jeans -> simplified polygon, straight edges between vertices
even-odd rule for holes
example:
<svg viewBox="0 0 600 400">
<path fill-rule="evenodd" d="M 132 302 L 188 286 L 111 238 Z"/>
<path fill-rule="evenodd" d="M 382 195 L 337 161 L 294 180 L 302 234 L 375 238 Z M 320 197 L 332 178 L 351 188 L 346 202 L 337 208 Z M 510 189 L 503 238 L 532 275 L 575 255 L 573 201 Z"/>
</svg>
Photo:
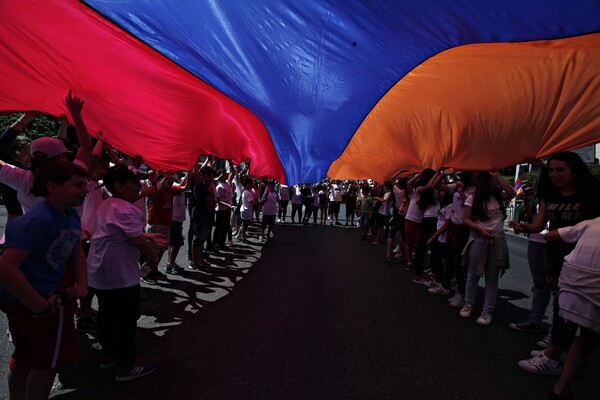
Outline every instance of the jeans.
<svg viewBox="0 0 600 400">
<path fill-rule="evenodd" d="M 493 243 L 488 244 L 487 257 L 484 264 L 485 290 L 484 303 L 483 312 L 493 313 L 497 299 L 498 293 L 499 268 L 496 263 L 495 247 Z M 468 270 L 465 291 L 465 304 L 473 305 L 474 303 L 480 277 L 477 274 L 477 266 L 482 256 L 486 239 L 478 234 L 478 238 L 471 243 L 468 253 Z"/>
<path fill-rule="evenodd" d="M 546 310 L 551 298 L 551 290 L 546 280 L 548 272 L 547 267 L 547 253 L 546 244 L 537 242 L 529 241 L 527 251 L 528 261 L 534 284 L 532 288 L 532 307 L 529 316 L 528 321 L 537 325 L 540 325 L 545 315 Z"/>
</svg>

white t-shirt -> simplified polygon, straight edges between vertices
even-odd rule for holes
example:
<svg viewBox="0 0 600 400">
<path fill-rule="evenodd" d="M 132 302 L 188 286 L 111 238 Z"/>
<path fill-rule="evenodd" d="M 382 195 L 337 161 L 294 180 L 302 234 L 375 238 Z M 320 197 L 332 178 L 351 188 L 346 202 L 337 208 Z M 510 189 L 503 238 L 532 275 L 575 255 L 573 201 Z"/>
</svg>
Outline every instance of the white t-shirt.
<svg viewBox="0 0 600 400">
<path fill-rule="evenodd" d="M 424 210 L 420 209 L 417 203 L 419 199 L 419 195 L 415 188 L 413 189 L 413 193 L 409 195 L 410 201 L 408 207 L 407 213 L 405 219 L 418 223 L 421 223 L 424 216 Z"/>
<path fill-rule="evenodd" d="M 477 225 L 494 233 L 498 233 L 502 232 L 503 228 L 503 224 L 504 218 L 500 205 L 497 200 L 492 196 L 487 203 L 487 211 L 488 221 L 481 221 L 476 219 L 472 217 L 473 222 Z M 473 203 L 474 195 L 470 194 L 465 201 L 464 206 L 472 207 Z"/>
<path fill-rule="evenodd" d="M 383 201 L 378 210 L 378 213 L 382 215 L 387 216 L 389 215 L 390 208 L 392 205 L 389 199 L 390 199 L 391 195 L 391 192 L 385 191 L 383 197 Z"/>
<path fill-rule="evenodd" d="M 97 217 L 96 230 L 90 242 L 90 249 L 87 260 L 88 272 L 88 282 L 91 287 L 103 290 L 123 288 L 138 285 L 140 280 L 138 261 L 140 253 L 137 249 L 129 240 L 140 236 L 143 231 L 141 212 L 135 205 L 119 198 L 111 197 L 100 204 L 97 210 Z"/>
<path fill-rule="evenodd" d="M 393 186 L 393 191 L 395 198 L 395 203 L 394 205 L 398 211 L 402 203 L 405 199 L 405 191 L 396 185 Z"/>
<path fill-rule="evenodd" d="M 142 197 L 133 203 L 140 211 L 141 213 L 141 220 L 144 227 L 147 221 L 147 197 Z M 140 183 L 141 184 L 140 191 L 147 189 L 150 185 L 147 180 L 141 180 Z"/>
<path fill-rule="evenodd" d="M 254 195 L 252 191 L 248 190 L 244 190 L 242 194 L 242 198 L 240 212 L 243 220 L 252 220 L 253 216 L 253 207 Z"/>
<path fill-rule="evenodd" d="M 32 171 L 19 168 L 9 164 L 5 164 L 0 170 L 0 183 L 3 183 L 17 191 L 17 197 L 22 207 L 23 213 L 27 213 L 32 208 L 44 201 L 46 197 L 40 196 L 35 196 L 30 192 L 34 185 L 34 175 Z M 87 170 L 87 165 L 76 158 L 73 163 Z M 80 216 L 82 215 L 82 206 L 75 208 Z"/>
<path fill-rule="evenodd" d="M 232 194 L 231 185 L 227 182 L 219 182 L 216 188 L 216 194 L 217 200 L 216 211 L 223 211 L 230 208 L 218 202 L 221 201 L 228 204 L 232 204 Z"/>
<path fill-rule="evenodd" d="M 94 234 L 96 226 L 96 212 L 101 203 L 108 197 L 108 193 L 105 187 L 97 188 L 99 185 L 98 181 L 90 180 L 88 183 L 88 193 L 86 196 L 83 206 L 81 217 L 82 230 L 86 239 L 90 239 Z"/>
<path fill-rule="evenodd" d="M 278 194 L 275 192 L 270 192 L 269 190 L 265 190 L 261 199 L 264 202 L 262 207 L 262 211 L 263 215 L 276 215 L 278 210 Z"/>
<path fill-rule="evenodd" d="M 451 219 L 454 224 L 459 225 L 463 224 L 464 220 L 464 204 L 461 195 L 458 191 L 453 194 L 453 211 Z M 473 185 L 465 188 L 465 195 L 467 196 L 474 193 L 477 187 Z"/>
<path fill-rule="evenodd" d="M 424 211 L 424 217 L 430 218 L 435 217 L 437 218 L 438 217 L 438 213 L 440 209 L 439 203 L 438 205 L 437 203 L 433 205 L 429 205 Z"/>
<path fill-rule="evenodd" d="M 559 228 L 558 232 L 560 236 L 565 242 L 570 243 L 577 242 L 575 249 L 565 257 L 564 261 L 569 264 L 600 272 L 600 217 L 590 220 L 586 220 L 579 223 L 574 226 Z"/>
<path fill-rule="evenodd" d="M 343 190 L 343 186 L 340 184 L 334 184 L 331 191 L 332 201 L 339 202 L 343 201 L 342 200 Z"/>
<path fill-rule="evenodd" d="M 437 227 L 438 231 L 439 229 L 450 217 L 450 215 L 453 211 L 453 206 L 454 205 L 450 204 L 439 210 L 437 223 Z M 447 241 L 447 230 L 438 236 L 438 241 L 441 243 L 445 244 Z"/>
</svg>

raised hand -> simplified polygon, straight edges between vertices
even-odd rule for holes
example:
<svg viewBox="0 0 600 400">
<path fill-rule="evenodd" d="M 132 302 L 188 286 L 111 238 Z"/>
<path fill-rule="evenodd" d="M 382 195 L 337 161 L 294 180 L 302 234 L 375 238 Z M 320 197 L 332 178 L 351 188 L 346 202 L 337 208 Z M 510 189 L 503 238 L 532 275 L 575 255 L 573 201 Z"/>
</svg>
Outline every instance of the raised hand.
<svg viewBox="0 0 600 400">
<path fill-rule="evenodd" d="M 68 94 L 65 98 L 65 103 L 70 112 L 72 116 L 80 114 L 84 104 L 84 101 L 79 98 L 80 97 L 74 96 L 72 95 L 72 91 L 70 90 L 69 89 Z"/>
</svg>

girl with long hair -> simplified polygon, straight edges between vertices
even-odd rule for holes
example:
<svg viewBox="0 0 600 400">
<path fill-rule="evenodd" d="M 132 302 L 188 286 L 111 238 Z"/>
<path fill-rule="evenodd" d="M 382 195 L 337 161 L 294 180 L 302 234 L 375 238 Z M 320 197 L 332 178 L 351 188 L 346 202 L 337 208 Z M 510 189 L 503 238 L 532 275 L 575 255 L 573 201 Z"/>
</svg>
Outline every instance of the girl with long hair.
<svg viewBox="0 0 600 400">
<path fill-rule="evenodd" d="M 468 196 L 464 204 L 464 225 L 471 229 L 468 243 L 463 251 L 468 267 L 464 304 L 460 312 L 460 317 L 467 318 L 471 316 L 480 277 L 485 275 L 485 291 L 483 311 L 477 320 L 477 324 L 487 326 L 491 324 L 498 293 L 498 280 L 502 270 L 508 267 L 508 250 L 504 230 L 504 221 L 506 217 L 506 209 L 503 202 L 514 198 L 516 194 L 512 186 L 495 171 L 480 172 L 474 194 Z"/>
</svg>

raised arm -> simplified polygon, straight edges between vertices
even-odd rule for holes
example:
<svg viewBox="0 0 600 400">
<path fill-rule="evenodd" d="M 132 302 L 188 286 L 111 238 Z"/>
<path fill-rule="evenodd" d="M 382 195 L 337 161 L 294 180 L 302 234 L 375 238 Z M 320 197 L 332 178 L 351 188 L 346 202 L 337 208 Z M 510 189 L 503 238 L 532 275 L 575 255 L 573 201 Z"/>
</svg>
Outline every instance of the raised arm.
<svg viewBox="0 0 600 400">
<path fill-rule="evenodd" d="M 91 154 L 90 159 L 87 164 L 90 176 L 94 176 L 94 172 L 98 165 L 99 160 L 101 156 L 103 147 L 103 144 L 101 140 L 98 140 L 94 146 L 92 151 Z"/>
<path fill-rule="evenodd" d="M 116 152 L 112 146 L 108 142 L 104 141 L 103 142 L 104 147 L 108 153 L 111 160 L 116 166 L 122 165 L 124 161 L 120 158 L 119 158 Z M 102 131 L 98 131 L 99 138 L 100 136 L 101 138 Z"/>
<path fill-rule="evenodd" d="M 407 190 L 409 194 L 413 192 L 414 186 L 419 178 L 420 176 L 420 174 L 415 174 L 407 183 Z"/>
<path fill-rule="evenodd" d="M 496 179 L 500 186 L 500 187 L 503 191 L 503 196 L 505 200 L 510 200 L 516 197 L 516 193 L 512 185 L 501 176 L 500 175 L 498 171 L 489 171 L 490 175 Z"/>
<path fill-rule="evenodd" d="M 34 111 L 29 111 L 25 113 L 18 119 L 0 135 L 0 159 L 8 161 L 11 157 L 11 145 L 17 136 L 21 133 L 22 129 L 38 115 L 38 113 Z"/>
<path fill-rule="evenodd" d="M 62 114 L 59 118 L 60 122 L 60 126 L 59 131 L 57 137 L 58 138 L 64 141 L 67 139 L 67 133 L 68 123 L 67 118 L 65 114 Z"/>
<path fill-rule="evenodd" d="M 87 165 L 91 155 L 92 149 L 92 144 L 90 136 L 86 126 L 81 115 L 81 111 L 85 102 L 77 97 L 72 95 L 72 91 L 70 89 L 65 99 L 66 106 L 68 108 L 74 123 L 76 129 L 79 147 L 76 158 Z"/>
</svg>

